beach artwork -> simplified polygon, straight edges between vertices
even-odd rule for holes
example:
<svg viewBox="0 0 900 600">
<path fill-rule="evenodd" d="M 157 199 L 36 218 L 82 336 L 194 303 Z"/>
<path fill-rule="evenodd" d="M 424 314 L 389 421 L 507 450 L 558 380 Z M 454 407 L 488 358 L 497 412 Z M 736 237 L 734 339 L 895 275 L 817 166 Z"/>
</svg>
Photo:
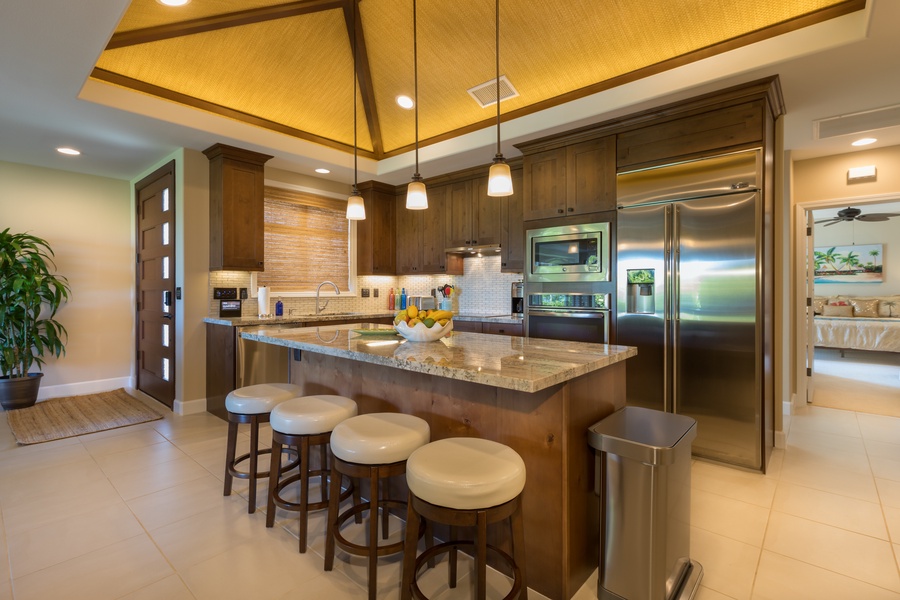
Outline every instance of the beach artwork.
<svg viewBox="0 0 900 600">
<path fill-rule="evenodd" d="M 881 283 L 883 279 L 883 244 L 867 244 L 846 246 L 818 247 L 814 248 L 815 272 L 815 283 Z"/>
</svg>

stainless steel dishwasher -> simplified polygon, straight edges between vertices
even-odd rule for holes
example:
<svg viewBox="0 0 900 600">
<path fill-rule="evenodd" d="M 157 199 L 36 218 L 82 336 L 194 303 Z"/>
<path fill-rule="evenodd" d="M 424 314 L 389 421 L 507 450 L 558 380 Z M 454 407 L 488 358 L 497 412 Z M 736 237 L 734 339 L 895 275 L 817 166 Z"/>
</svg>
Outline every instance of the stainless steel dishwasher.
<svg viewBox="0 0 900 600">
<path fill-rule="evenodd" d="M 291 329 L 305 326 L 304 322 L 266 326 L 249 326 L 237 328 L 236 358 L 237 369 L 236 382 L 236 388 L 262 383 L 281 382 L 286 383 L 290 382 L 290 349 L 286 347 L 249 340 L 240 336 L 242 332 L 264 328 L 274 330 Z"/>
</svg>

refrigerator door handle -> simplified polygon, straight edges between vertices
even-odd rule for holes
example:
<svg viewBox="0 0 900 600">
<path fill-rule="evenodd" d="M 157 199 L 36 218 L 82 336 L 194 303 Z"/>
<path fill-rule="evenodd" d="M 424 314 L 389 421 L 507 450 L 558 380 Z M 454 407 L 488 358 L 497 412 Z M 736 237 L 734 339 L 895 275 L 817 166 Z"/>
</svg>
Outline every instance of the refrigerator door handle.
<svg viewBox="0 0 900 600">
<path fill-rule="evenodd" d="M 679 385 L 678 375 L 679 371 L 678 361 L 680 360 L 679 354 L 680 300 L 681 287 L 680 274 L 680 239 L 681 235 L 680 206 L 676 203 L 672 208 L 673 213 L 672 226 L 672 259 L 671 263 L 672 275 L 670 279 L 671 283 L 671 303 L 672 310 L 671 323 L 671 342 L 669 346 L 672 353 L 671 366 L 672 370 L 670 400 L 672 413 L 678 413 L 678 396 L 677 392 Z"/>
</svg>

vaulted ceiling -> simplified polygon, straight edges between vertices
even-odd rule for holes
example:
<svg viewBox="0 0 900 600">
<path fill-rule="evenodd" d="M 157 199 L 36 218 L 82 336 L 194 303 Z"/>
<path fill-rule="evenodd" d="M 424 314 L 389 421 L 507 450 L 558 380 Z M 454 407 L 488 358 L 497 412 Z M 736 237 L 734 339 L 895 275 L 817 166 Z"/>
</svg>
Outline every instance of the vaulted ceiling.
<svg viewBox="0 0 900 600">
<path fill-rule="evenodd" d="M 133 0 L 91 73 L 90 78 L 345 151 L 353 149 L 353 31 L 358 44 L 357 143 L 362 153 L 378 160 L 410 151 L 415 139 L 414 112 L 400 108 L 394 99 L 402 93 L 413 97 L 413 0 L 359 0 L 356 21 L 352 0 L 196 0 L 182 7 L 167 7 L 154 0 Z M 572 0 L 565 2 L 501 0 L 500 70 L 520 94 L 501 103 L 504 120 L 526 115 L 726 51 L 864 8 L 865 0 Z M 495 79 L 494 3 L 490 0 L 417 1 L 419 143 L 426 145 L 492 125 L 496 116 L 496 105 L 480 106 L 466 90 Z"/>
</svg>

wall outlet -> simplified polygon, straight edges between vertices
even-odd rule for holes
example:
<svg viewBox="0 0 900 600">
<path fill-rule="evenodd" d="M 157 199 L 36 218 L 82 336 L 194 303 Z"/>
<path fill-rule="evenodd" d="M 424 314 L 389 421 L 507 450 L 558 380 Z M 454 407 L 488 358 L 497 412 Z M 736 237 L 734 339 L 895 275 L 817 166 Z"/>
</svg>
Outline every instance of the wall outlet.
<svg viewBox="0 0 900 600">
<path fill-rule="evenodd" d="M 361 291 L 361 297 L 366 298 L 370 296 L 370 292 L 369 288 L 362 288 Z"/>
<path fill-rule="evenodd" d="M 247 288 L 240 288 L 239 293 L 239 295 L 240 299 L 244 300 L 248 299 L 248 295 Z"/>
<path fill-rule="evenodd" d="M 374 288 L 373 291 L 373 297 L 378 298 L 379 296 L 379 290 L 378 288 Z"/>
</svg>

